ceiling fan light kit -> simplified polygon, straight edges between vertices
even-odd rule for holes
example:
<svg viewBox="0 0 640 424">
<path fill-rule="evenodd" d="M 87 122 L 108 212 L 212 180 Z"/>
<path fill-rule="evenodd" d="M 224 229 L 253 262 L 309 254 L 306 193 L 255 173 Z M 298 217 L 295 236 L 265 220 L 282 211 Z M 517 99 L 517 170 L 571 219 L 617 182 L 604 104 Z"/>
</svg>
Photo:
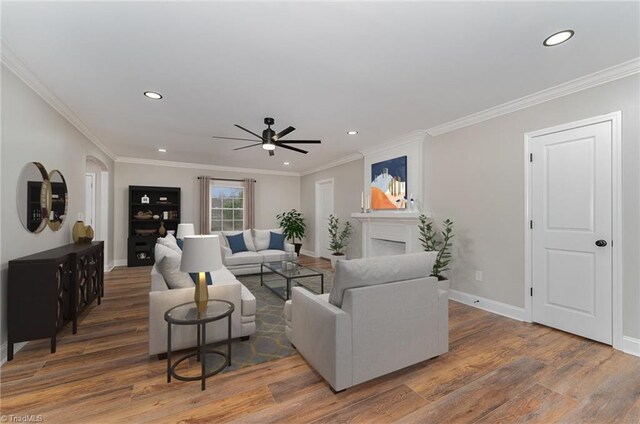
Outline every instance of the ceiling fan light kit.
<svg viewBox="0 0 640 424">
<path fill-rule="evenodd" d="M 269 156 L 274 156 L 275 154 L 274 150 L 278 147 L 304 154 L 308 154 L 308 151 L 287 145 L 290 144 L 320 144 L 322 140 L 280 140 L 284 137 L 295 130 L 295 128 L 290 126 L 278 133 L 271 129 L 271 125 L 274 125 L 275 121 L 272 117 L 266 117 L 263 122 L 267 125 L 267 129 L 263 130 L 261 136 L 235 123 L 234 126 L 256 137 L 259 141 L 252 139 L 245 139 L 232 137 L 214 136 L 212 138 L 245 141 L 257 141 L 253 144 L 233 149 L 234 150 L 239 150 L 256 146 L 260 146 L 269 153 Z"/>
</svg>

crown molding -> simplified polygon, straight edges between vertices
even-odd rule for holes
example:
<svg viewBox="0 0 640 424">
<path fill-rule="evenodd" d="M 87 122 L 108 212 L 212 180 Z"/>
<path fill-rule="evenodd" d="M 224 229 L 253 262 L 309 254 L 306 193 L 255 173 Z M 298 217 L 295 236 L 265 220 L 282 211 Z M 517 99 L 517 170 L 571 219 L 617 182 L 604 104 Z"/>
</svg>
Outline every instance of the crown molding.
<svg viewBox="0 0 640 424">
<path fill-rule="evenodd" d="M 224 166 L 186 162 L 171 161 L 130 157 L 119 157 L 115 159 L 115 163 L 121 163 L 145 165 L 160 166 L 178 168 L 195 169 L 242 173 L 273 175 L 295 177 L 299 177 L 301 173 L 295 172 L 281 171 L 261 169 Z"/>
<path fill-rule="evenodd" d="M 362 154 L 358 153 L 354 153 L 343 157 L 337 160 L 332 161 L 306 171 L 301 172 L 299 176 L 304 176 L 329 169 L 338 166 L 361 159 L 363 158 Z"/>
<path fill-rule="evenodd" d="M 449 122 L 441 125 L 430 128 L 425 131 L 431 136 L 436 136 L 469 126 L 520 110 L 526 108 L 587 89 L 635 74 L 640 72 L 640 58 L 631 60 L 573 80 L 564 83 L 520 98 Z"/>
<path fill-rule="evenodd" d="M 67 120 L 81 133 L 99 149 L 114 161 L 117 156 L 101 142 L 97 136 L 89 129 L 75 112 L 61 101 L 46 85 L 39 80 L 36 76 L 13 51 L 4 40 L 0 40 L 1 46 L 1 59 L 3 64 L 54 109 Z"/>
<path fill-rule="evenodd" d="M 424 130 L 415 130 L 397 137 L 385 142 L 384 146 L 379 146 L 358 150 L 364 156 L 375 154 L 397 149 L 397 148 L 402 146 L 420 141 L 420 142 L 424 141 L 426 133 Z"/>
</svg>

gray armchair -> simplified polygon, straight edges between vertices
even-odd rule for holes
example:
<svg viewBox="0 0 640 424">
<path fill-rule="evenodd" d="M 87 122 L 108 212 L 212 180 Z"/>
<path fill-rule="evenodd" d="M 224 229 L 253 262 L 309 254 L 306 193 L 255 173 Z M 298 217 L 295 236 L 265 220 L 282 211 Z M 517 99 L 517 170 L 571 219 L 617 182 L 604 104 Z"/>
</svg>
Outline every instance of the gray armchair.
<svg viewBox="0 0 640 424">
<path fill-rule="evenodd" d="M 448 351 L 448 284 L 429 276 L 435 257 L 435 252 L 342 261 L 337 262 L 333 288 L 330 294 L 316 295 L 300 287 L 293 288 L 292 299 L 285 304 L 286 334 L 301 355 L 331 386 L 334 391 L 339 391 L 444 353 Z"/>
</svg>

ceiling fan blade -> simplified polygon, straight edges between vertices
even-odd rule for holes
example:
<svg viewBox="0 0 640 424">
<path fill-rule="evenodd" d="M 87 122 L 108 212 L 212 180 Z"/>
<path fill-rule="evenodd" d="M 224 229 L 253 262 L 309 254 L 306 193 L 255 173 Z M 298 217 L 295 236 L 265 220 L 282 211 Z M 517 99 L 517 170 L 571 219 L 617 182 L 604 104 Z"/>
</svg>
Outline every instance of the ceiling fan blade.
<svg viewBox="0 0 640 424">
<path fill-rule="evenodd" d="M 254 142 L 257 140 L 252 139 L 248 139 L 231 137 L 213 136 L 211 137 L 213 138 L 220 139 L 236 140 L 245 141 L 249 141 Z"/>
<path fill-rule="evenodd" d="M 289 146 L 281 144 L 278 144 L 278 147 L 285 149 L 292 150 L 300 153 L 307 154 L 308 152 L 304 150 Z"/>
<path fill-rule="evenodd" d="M 291 126 L 290 126 L 277 134 L 273 137 L 273 140 L 276 141 L 290 133 L 295 130 L 295 128 Z"/>
<path fill-rule="evenodd" d="M 262 143 L 256 143 L 256 144 L 245 146 L 233 149 L 235 152 L 235 150 L 239 150 L 248 148 L 262 145 Z"/>
<path fill-rule="evenodd" d="M 283 144 L 290 144 L 294 143 L 301 144 L 320 144 L 321 142 L 321 140 L 286 140 L 282 141 L 278 140 L 277 143 L 278 144 L 282 143 Z"/>
<path fill-rule="evenodd" d="M 264 141 L 262 137 L 263 136 L 258 135 L 255 133 L 239 125 L 235 124 L 233 125 L 253 135 L 259 139 Z"/>
<path fill-rule="evenodd" d="M 275 155 L 275 154 L 274 150 L 269 150 L 268 153 L 269 151 L 269 155 L 270 157 Z"/>
</svg>

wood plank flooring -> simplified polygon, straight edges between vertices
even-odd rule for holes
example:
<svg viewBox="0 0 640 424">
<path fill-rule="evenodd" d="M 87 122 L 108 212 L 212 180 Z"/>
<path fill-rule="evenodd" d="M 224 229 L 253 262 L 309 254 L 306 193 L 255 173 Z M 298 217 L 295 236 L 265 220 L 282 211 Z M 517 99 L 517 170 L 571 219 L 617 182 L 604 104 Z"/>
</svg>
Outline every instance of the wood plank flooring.
<svg viewBox="0 0 640 424">
<path fill-rule="evenodd" d="M 336 395 L 316 372 L 298 355 L 219 375 L 208 380 L 206 391 L 202 392 L 197 382 L 166 382 L 165 362 L 147 355 L 149 268 L 119 268 L 106 275 L 105 297 L 101 306 L 93 306 L 80 320 L 78 334 L 72 335 L 69 327 L 60 334 L 57 353 L 50 354 L 48 340 L 33 341 L 17 353 L 14 360 L 0 368 L 0 412 L 5 418 L 41 415 L 45 423 L 138 423 L 142 422 L 335 423 L 351 422 L 374 423 L 398 422 L 411 423 L 640 423 L 640 358 L 627 355 L 601 344 L 538 325 L 522 323 L 450 301 L 450 352 L 446 354 L 352 388 Z M 319 267 L 330 267 L 328 262 L 303 257 L 305 263 Z"/>
</svg>

